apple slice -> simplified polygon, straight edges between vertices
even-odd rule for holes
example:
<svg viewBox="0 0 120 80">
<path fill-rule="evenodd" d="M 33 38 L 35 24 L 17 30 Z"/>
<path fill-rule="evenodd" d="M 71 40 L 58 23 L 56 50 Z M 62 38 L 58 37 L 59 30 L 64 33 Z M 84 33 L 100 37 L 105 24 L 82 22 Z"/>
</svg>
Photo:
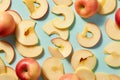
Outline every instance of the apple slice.
<svg viewBox="0 0 120 80">
<path fill-rule="evenodd" d="M 54 6 L 52 9 L 52 13 L 57 14 L 62 14 L 64 16 L 64 20 L 60 19 L 61 18 L 56 18 L 53 20 L 53 24 L 56 28 L 61 29 L 65 29 L 70 27 L 74 21 L 74 13 L 71 8 L 64 5 L 56 5 L 58 6 Z"/>
<path fill-rule="evenodd" d="M 79 32 L 77 35 L 77 40 L 80 45 L 84 47 L 94 47 L 100 40 L 101 36 L 101 32 L 98 26 L 92 23 L 86 23 L 86 26 L 85 24 L 84 29 L 82 33 L 80 34 Z M 91 36 L 88 36 L 87 33 L 91 33 Z"/>
<path fill-rule="evenodd" d="M 0 75 L 0 80 L 16 80 L 14 76 L 9 75 L 11 74 L 6 74 L 4 73 Z"/>
<path fill-rule="evenodd" d="M 71 54 L 72 50 L 72 46 L 70 42 L 66 40 L 64 40 L 61 38 L 55 38 L 50 41 L 54 44 L 54 45 L 58 47 L 56 50 L 56 47 L 51 48 L 53 47 L 48 47 L 48 49 L 52 56 L 63 59 L 67 57 Z"/>
<path fill-rule="evenodd" d="M 76 70 L 78 67 L 83 66 L 87 67 L 92 70 L 93 70 L 96 65 L 96 61 L 97 63 L 95 55 L 90 51 L 86 50 L 79 50 L 75 52 L 74 52 L 71 59 L 71 63 L 74 70 Z"/>
<path fill-rule="evenodd" d="M 42 66 L 42 70 L 44 77 L 45 78 L 47 79 L 45 80 L 59 80 L 59 79 L 64 73 L 64 71 L 63 66 L 61 62 L 58 58 L 52 57 L 48 57 L 50 58 L 47 58 L 44 62 Z"/>
<path fill-rule="evenodd" d="M 12 67 L 6 66 L 7 68 L 7 73 L 6 74 L 13 76 L 14 76 L 15 79 L 13 80 L 19 80 L 14 69 Z"/>
<path fill-rule="evenodd" d="M 13 17 L 16 24 L 17 26 L 22 20 L 22 19 L 18 12 L 17 12 L 14 10 L 10 10 L 6 11 L 11 15 L 13 16 L 11 17 Z"/>
<path fill-rule="evenodd" d="M 120 35 L 117 34 L 120 34 L 120 30 L 116 23 L 111 19 L 110 18 L 106 21 L 105 30 L 108 36 L 112 39 L 116 40 L 120 40 Z"/>
<path fill-rule="evenodd" d="M 43 50 L 44 49 L 40 46 L 35 46 L 37 45 L 31 46 L 25 46 L 23 45 L 18 42 L 16 42 L 16 48 L 21 55 L 25 57 L 30 57 L 34 58 L 40 56 L 42 54 Z"/>
<path fill-rule="evenodd" d="M 99 8 L 98 13 L 101 14 L 108 14 L 114 11 L 117 5 L 117 0 L 98 0 L 99 6 Z"/>
<path fill-rule="evenodd" d="M 18 42 L 24 45 L 31 46 L 32 45 L 36 45 L 38 42 L 38 38 L 36 34 L 34 29 L 35 25 L 35 21 L 31 20 L 24 20 L 20 22 L 18 26 L 17 28 L 16 26 L 16 38 Z"/>
<path fill-rule="evenodd" d="M 1 40 L 0 41 L 0 51 L 4 51 L 5 53 L 5 57 L 7 61 L 9 64 L 12 63 L 13 59 L 14 61 L 15 54 L 14 50 L 12 46 L 12 45 L 5 41 Z"/>
<path fill-rule="evenodd" d="M 11 3 L 11 0 L 0 0 L 0 12 L 2 12 L 6 10 L 10 7 Z"/>
<path fill-rule="evenodd" d="M 5 73 L 6 73 L 6 67 L 4 62 L 0 56 L 0 74 Z"/>
<path fill-rule="evenodd" d="M 96 80 L 95 77 L 94 73 L 89 69 L 86 67 L 78 67 L 75 71 L 75 73 L 78 77 L 80 80 Z"/>
<path fill-rule="evenodd" d="M 43 26 L 43 31 L 47 33 L 48 35 L 57 34 L 62 38 L 62 39 L 67 40 L 69 36 L 69 30 L 67 29 L 62 30 L 55 28 L 56 27 L 52 24 L 53 20 L 50 21 Z"/>
<path fill-rule="evenodd" d="M 113 80 L 120 80 L 120 76 L 113 74 L 109 74 L 110 79 Z"/>
<path fill-rule="evenodd" d="M 109 76 L 108 75 L 108 74 L 102 72 L 98 72 L 94 74 L 96 75 L 96 80 L 111 80 Z"/>
<path fill-rule="evenodd" d="M 24 4 L 25 3 L 28 8 L 30 12 L 30 17 L 33 19 L 42 19 L 40 18 L 44 17 L 48 10 L 48 4 L 47 0 L 23 0 Z M 35 4 L 37 5 L 34 5 Z"/>
<path fill-rule="evenodd" d="M 69 6 L 74 2 L 71 0 L 53 0 L 56 5 L 64 5 Z"/>
</svg>

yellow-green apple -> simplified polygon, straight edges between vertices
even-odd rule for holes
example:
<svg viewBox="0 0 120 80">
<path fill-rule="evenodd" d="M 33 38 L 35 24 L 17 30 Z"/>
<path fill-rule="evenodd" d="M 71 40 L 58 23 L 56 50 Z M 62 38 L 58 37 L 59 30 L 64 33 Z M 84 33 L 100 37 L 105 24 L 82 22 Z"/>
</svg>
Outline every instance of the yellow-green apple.
<svg viewBox="0 0 120 80">
<path fill-rule="evenodd" d="M 116 11 L 115 16 L 115 20 L 119 28 L 120 28 L 120 8 Z"/>
<path fill-rule="evenodd" d="M 64 73 L 64 68 L 62 63 L 58 58 L 52 57 L 47 58 L 45 61 L 44 61 L 42 66 L 42 70 L 44 77 L 45 78 L 47 78 L 44 80 L 59 80 L 59 79 Z"/>
<path fill-rule="evenodd" d="M 21 60 L 17 63 L 16 68 L 15 70 L 18 77 L 22 80 L 38 80 L 41 74 L 41 68 L 39 64 L 35 59 L 31 58 L 25 58 Z"/>
<path fill-rule="evenodd" d="M 18 42 L 24 45 L 31 46 L 32 45 L 36 45 L 38 42 L 38 38 L 36 33 L 34 29 L 35 27 L 35 23 L 36 25 L 35 21 L 31 20 L 22 20 L 18 25 L 16 28 L 15 33 L 16 31 L 16 38 Z"/>
<path fill-rule="evenodd" d="M 113 74 L 109 74 L 110 79 L 113 80 L 120 80 L 120 76 Z"/>
<path fill-rule="evenodd" d="M 2 58 L 0 56 L 0 74 L 5 73 L 6 73 L 6 67 L 4 62 Z"/>
<path fill-rule="evenodd" d="M 108 14 L 114 11 L 117 5 L 117 0 L 98 0 L 99 7 L 98 12 L 98 13 L 103 15 Z"/>
<path fill-rule="evenodd" d="M 13 17 L 7 12 L 2 12 L 0 15 L 0 37 L 5 37 L 12 34 L 14 32 L 15 28 L 15 22 Z"/>
<path fill-rule="evenodd" d="M 91 71 L 93 70 L 88 69 L 90 68 L 84 67 L 78 67 L 75 71 L 75 73 L 80 80 L 96 80 L 95 78 L 95 74 Z"/>
<path fill-rule="evenodd" d="M 72 46 L 70 42 L 66 40 L 62 40 L 64 39 L 57 37 L 59 38 L 54 38 L 50 41 L 56 46 L 58 47 L 48 47 L 48 49 L 52 56 L 56 57 L 57 58 L 63 59 L 67 57 L 71 54 L 72 50 Z"/>
<path fill-rule="evenodd" d="M 78 67 L 83 66 L 87 67 L 92 70 L 95 68 L 97 62 L 96 59 L 95 55 L 90 51 L 86 50 L 77 50 L 79 51 L 75 51 L 72 56 L 71 60 L 71 64 L 74 70 L 76 70 Z"/>
<path fill-rule="evenodd" d="M 42 19 L 40 18 L 44 17 L 48 10 L 48 4 L 47 0 L 23 0 L 23 1 L 26 5 L 28 8 L 30 12 L 30 17 L 33 19 Z M 37 4 L 37 6 L 33 5 L 36 4 Z"/>
<path fill-rule="evenodd" d="M 74 2 L 71 0 L 53 0 L 56 5 L 64 5 L 69 6 Z"/>
<path fill-rule="evenodd" d="M 16 27 L 22 20 L 22 18 L 17 11 L 13 10 L 7 10 L 8 13 L 13 17 L 16 24 Z"/>
<path fill-rule="evenodd" d="M 79 80 L 77 76 L 75 74 L 71 73 L 67 73 L 65 74 L 62 76 L 61 76 L 59 80 Z"/>
<path fill-rule="evenodd" d="M 14 61 L 15 53 L 14 49 L 11 44 L 5 41 L 1 40 L 0 41 L 0 51 L 4 51 L 5 53 L 5 57 L 8 63 L 12 63 L 13 59 Z"/>
<path fill-rule="evenodd" d="M 69 7 L 64 5 L 57 5 L 56 7 L 55 5 L 52 9 L 52 13 L 57 14 L 62 14 L 64 16 L 64 20 L 63 20 L 59 18 L 58 17 L 53 20 L 53 24 L 56 28 L 61 29 L 65 29 L 70 27 L 74 21 L 74 14 L 73 10 Z"/>
<path fill-rule="evenodd" d="M 69 36 L 69 30 L 67 29 L 61 30 L 56 28 L 53 24 L 53 20 L 52 20 L 48 22 L 43 26 L 43 31 L 47 33 L 48 35 L 57 34 L 62 38 L 62 39 L 67 40 Z"/>
<path fill-rule="evenodd" d="M 43 51 L 43 48 L 40 46 L 35 45 L 33 46 L 27 46 L 23 45 L 18 42 L 16 42 L 16 48 L 21 55 L 25 57 L 32 57 L 33 58 L 37 57 L 41 55 Z"/>
<path fill-rule="evenodd" d="M 10 6 L 11 4 L 11 0 L 0 0 L 0 12 L 6 11 Z"/>
<path fill-rule="evenodd" d="M 111 80 L 108 74 L 103 72 L 97 72 L 96 74 L 95 72 L 96 80 Z"/>
<path fill-rule="evenodd" d="M 100 41 L 101 37 L 101 33 L 100 28 L 96 25 L 92 23 L 86 23 L 86 26 L 85 24 L 84 29 L 82 33 L 80 34 L 79 32 L 77 35 L 77 40 L 80 45 L 84 47 L 95 47 L 93 46 L 98 45 L 96 44 Z M 91 35 L 91 36 L 87 34 L 90 33 Z"/>
<path fill-rule="evenodd" d="M 120 40 L 120 35 L 117 34 L 120 34 L 120 30 L 118 26 L 113 20 L 109 18 L 106 22 L 105 26 L 105 30 L 108 36 L 112 39 L 116 40 Z"/>
<path fill-rule="evenodd" d="M 80 16 L 84 18 L 89 18 L 96 14 L 98 10 L 98 5 L 99 7 L 98 2 L 97 0 L 75 0 L 74 6 L 76 11 L 78 14 Z"/>
</svg>

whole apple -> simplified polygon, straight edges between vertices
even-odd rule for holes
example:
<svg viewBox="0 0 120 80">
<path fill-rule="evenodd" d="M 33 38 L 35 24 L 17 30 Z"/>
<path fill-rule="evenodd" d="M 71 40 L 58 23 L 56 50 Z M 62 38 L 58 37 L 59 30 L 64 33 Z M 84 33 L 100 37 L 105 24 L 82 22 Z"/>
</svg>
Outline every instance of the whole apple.
<svg viewBox="0 0 120 80">
<path fill-rule="evenodd" d="M 95 13 L 96 15 L 96 13 L 98 10 L 98 1 L 96 0 L 76 0 L 74 5 L 75 9 L 79 16 L 83 17 L 84 18 L 89 18 L 93 16 Z"/>
<path fill-rule="evenodd" d="M 61 77 L 59 80 L 79 80 L 77 76 L 76 75 L 71 73 L 66 73 L 68 74 L 65 74 L 62 76 Z"/>
<path fill-rule="evenodd" d="M 16 66 L 16 69 L 15 70 L 18 77 L 22 80 L 38 80 L 41 74 L 41 69 L 39 64 L 35 59 L 31 58 L 23 58 L 25 59 L 20 60 Z"/>
<path fill-rule="evenodd" d="M 14 32 L 15 28 L 15 22 L 13 17 L 7 12 L 4 12 L 0 14 L 0 37 L 4 37 L 10 35 Z"/>
<path fill-rule="evenodd" d="M 117 24 L 119 27 L 120 29 L 120 8 L 116 11 L 115 16 L 115 20 Z"/>
</svg>

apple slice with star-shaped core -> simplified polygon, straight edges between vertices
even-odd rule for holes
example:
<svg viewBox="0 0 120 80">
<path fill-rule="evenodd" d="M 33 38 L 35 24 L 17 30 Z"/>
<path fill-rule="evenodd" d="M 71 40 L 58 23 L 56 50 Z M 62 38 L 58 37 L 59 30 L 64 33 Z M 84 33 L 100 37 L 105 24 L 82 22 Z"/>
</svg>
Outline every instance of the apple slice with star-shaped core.
<svg viewBox="0 0 120 80">
<path fill-rule="evenodd" d="M 13 59 L 14 61 L 15 54 L 14 50 L 11 44 L 5 41 L 1 40 L 0 41 L 0 51 L 4 51 L 5 52 L 5 56 L 6 60 L 9 64 L 12 63 Z"/>
<path fill-rule="evenodd" d="M 95 74 L 91 71 L 93 70 L 88 69 L 90 68 L 84 67 L 78 67 L 75 71 L 75 73 L 80 80 L 95 80 Z"/>
<path fill-rule="evenodd" d="M 40 19 L 44 17 L 48 10 L 48 4 L 47 0 L 23 0 L 23 1 L 26 5 L 28 8 L 30 12 L 30 17 L 33 19 Z"/>
<path fill-rule="evenodd" d="M 59 18 L 58 17 L 53 20 L 53 24 L 56 28 L 61 29 L 65 29 L 70 27 L 74 21 L 74 13 L 72 9 L 71 8 L 64 5 L 56 5 L 58 6 L 54 6 L 52 9 L 52 13 L 57 14 L 62 14 L 64 16 L 64 20 L 63 20 Z"/>
<path fill-rule="evenodd" d="M 114 11 L 117 5 L 117 0 L 98 0 L 99 6 L 99 8 L 98 13 L 101 14 L 108 14 Z"/>
<path fill-rule="evenodd" d="M 55 28 L 56 27 L 52 24 L 53 20 L 48 22 L 43 26 L 43 31 L 47 33 L 48 35 L 57 34 L 62 38 L 62 39 L 67 40 L 69 36 L 69 30 L 68 29 L 62 30 Z"/>
<path fill-rule="evenodd" d="M 0 0 L 0 12 L 6 11 L 10 6 L 11 4 L 11 0 Z"/>
<path fill-rule="evenodd" d="M 111 19 L 109 18 L 106 22 L 105 26 L 105 30 L 107 34 L 111 39 L 116 40 L 120 40 L 120 35 L 117 34 L 120 34 L 120 30 L 116 23 Z"/>
<path fill-rule="evenodd" d="M 97 44 L 100 40 L 101 36 L 101 32 L 98 26 L 92 23 L 86 23 L 86 26 L 85 24 L 84 29 L 82 33 L 78 33 L 77 36 L 77 40 L 80 45 L 84 47 L 94 47 L 96 44 L 97 46 Z M 91 35 L 88 35 L 89 32 Z"/>
<path fill-rule="evenodd" d="M 67 57 L 71 54 L 72 50 L 72 46 L 70 42 L 66 40 L 62 40 L 64 39 L 57 37 L 59 38 L 55 38 L 50 41 L 57 47 L 48 47 L 48 49 L 52 56 L 62 59 L 66 58 Z"/>
<path fill-rule="evenodd" d="M 6 67 L 4 62 L 0 56 L 0 74 L 5 73 L 6 73 Z"/>
<path fill-rule="evenodd" d="M 75 71 L 78 67 L 83 66 L 87 67 L 92 70 L 95 68 L 97 62 L 96 59 L 95 55 L 90 51 L 86 50 L 77 50 L 79 51 L 75 51 L 72 56 L 71 61 L 72 66 Z"/>
<path fill-rule="evenodd" d="M 43 50 L 44 49 L 40 46 L 35 45 L 33 46 L 25 46 L 21 44 L 18 42 L 16 42 L 16 48 L 21 55 L 25 57 L 35 57 L 33 58 L 40 56 L 42 54 Z"/>
<path fill-rule="evenodd" d="M 59 80 L 59 79 L 64 73 L 64 68 L 62 63 L 58 58 L 52 57 L 50 57 L 48 58 L 44 61 L 42 66 L 42 70 L 44 77 L 45 78 L 47 79 L 45 80 Z"/>
<path fill-rule="evenodd" d="M 74 2 L 71 0 L 53 0 L 56 5 L 64 5 L 69 6 Z"/>
<path fill-rule="evenodd" d="M 18 42 L 24 45 L 31 46 L 32 45 L 36 45 L 38 42 L 38 38 L 36 33 L 34 29 L 35 27 L 35 21 L 31 20 L 22 20 L 18 25 L 16 28 L 16 38 Z"/>
</svg>

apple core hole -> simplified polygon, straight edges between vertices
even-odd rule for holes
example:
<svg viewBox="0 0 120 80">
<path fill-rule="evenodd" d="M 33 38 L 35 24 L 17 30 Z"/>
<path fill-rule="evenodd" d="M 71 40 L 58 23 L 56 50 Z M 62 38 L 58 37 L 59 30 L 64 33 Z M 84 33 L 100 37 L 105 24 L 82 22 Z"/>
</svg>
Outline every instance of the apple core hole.
<svg viewBox="0 0 120 80">
<path fill-rule="evenodd" d="M 80 62 L 84 62 L 87 58 L 82 58 L 81 57 Z"/>
<path fill-rule="evenodd" d="M 87 38 L 91 38 L 93 35 L 91 32 L 87 32 Z"/>
<path fill-rule="evenodd" d="M 40 4 L 36 2 L 35 1 L 34 6 L 36 6 L 36 8 L 39 8 L 40 6 Z"/>
<path fill-rule="evenodd" d="M 31 27 L 26 31 L 25 31 L 24 35 L 27 36 L 33 31 L 33 28 Z"/>
</svg>

